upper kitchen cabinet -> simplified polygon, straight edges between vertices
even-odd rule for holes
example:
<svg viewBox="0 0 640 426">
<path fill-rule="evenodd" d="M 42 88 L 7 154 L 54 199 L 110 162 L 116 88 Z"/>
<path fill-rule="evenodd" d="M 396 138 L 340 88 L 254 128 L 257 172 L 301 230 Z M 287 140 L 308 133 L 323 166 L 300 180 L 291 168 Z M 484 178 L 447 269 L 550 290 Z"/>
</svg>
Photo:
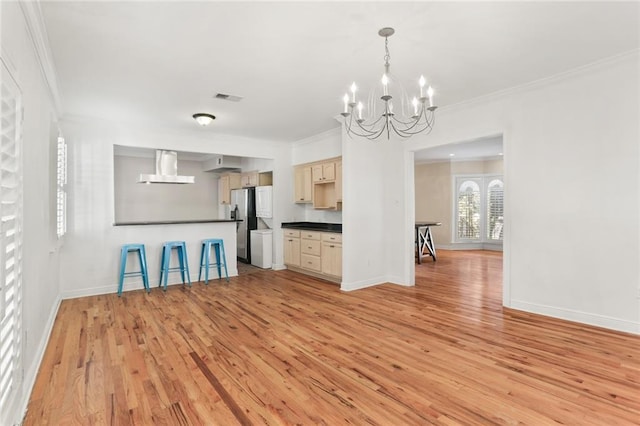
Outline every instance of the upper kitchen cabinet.
<svg viewBox="0 0 640 426">
<path fill-rule="evenodd" d="M 336 201 L 340 203 L 342 203 L 342 161 L 340 160 L 335 162 L 335 185 Z"/>
<path fill-rule="evenodd" d="M 245 187 L 266 186 L 272 185 L 273 179 L 272 172 L 265 172 L 252 171 L 248 172 L 243 172 L 241 175 L 241 187 Z"/>
<path fill-rule="evenodd" d="M 219 180 L 219 194 L 220 204 L 224 204 L 228 205 L 231 201 L 231 190 L 241 188 L 241 173 L 228 173 L 222 175 Z"/>
<path fill-rule="evenodd" d="M 294 201 L 297 203 L 312 203 L 312 166 L 308 165 L 302 165 L 294 167 Z"/>
<path fill-rule="evenodd" d="M 313 183 L 321 183 L 331 181 L 335 181 L 335 161 L 322 162 L 324 163 L 317 164 L 312 167 L 312 175 Z"/>
<path fill-rule="evenodd" d="M 342 210 L 342 162 L 340 157 L 299 165 L 294 167 L 295 183 L 295 203 L 313 203 L 314 209 L 337 210 Z"/>
</svg>

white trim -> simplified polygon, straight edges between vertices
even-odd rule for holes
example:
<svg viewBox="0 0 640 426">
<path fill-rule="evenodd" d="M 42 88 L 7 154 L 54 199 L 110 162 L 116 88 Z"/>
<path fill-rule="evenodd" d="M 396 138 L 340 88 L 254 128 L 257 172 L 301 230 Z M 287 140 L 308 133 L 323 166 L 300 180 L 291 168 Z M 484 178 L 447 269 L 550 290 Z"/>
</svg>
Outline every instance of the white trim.
<svg viewBox="0 0 640 426">
<path fill-rule="evenodd" d="M 436 256 L 439 249 L 456 251 L 457 250 L 477 250 L 500 251 L 504 251 L 502 245 L 493 243 L 454 243 L 450 244 L 435 244 L 436 252 Z"/>
<path fill-rule="evenodd" d="M 314 143 L 322 140 L 328 137 L 332 136 L 341 137 L 341 132 L 342 128 L 339 126 L 305 138 L 292 143 L 297 147 L 305 145 Z"/>
<path fill-rule="evenodd" d="M 543 315 L 584 324 L 596 326 L 614 330 L 636 334 L 640 335 L 640 322 L 636 322 L 607 316 L 553 306 L 539 304 L 516 300 L 512 300 L 511 308 L 531 313 Z"/>
<path fill-rule="evenodd" d="M 287 269 L 285 265 L 283 264 L 272 264 L 272 269 L 275 271 L 283 270 Z"/>
<path fill-rule="evenodd" d="M 345 291 L 352 291 L 374 286 L 386 283 L 386 280 L 383 276 L 378 278 L 372 278 L 365 280 L 358 281 L 350 283 L 345 283 L 344 281 L 341 283 L 340 290 Z"/>
<path fill-rule="evenodd" d="M 590 73 L 597 69 L 608 67 L 613 64 L 621 62 L 640 54 L 640 49 L 635 49 L 606 58 L 587 64 L 579 66 L 573 69 L 508 88 L 474 98 L 462 101 L 458 103 L 444 106 L 437 108 L 441 115 L 453 112 L 457 110 L 484 104 L 489 102 L 525 92 L 546 87 L 550 85 Z"/>
<path fill-rule="evenodd" d="M 83 297 L 117 293 L 118 287 L 118 277 L 103 281 L 103 285 L 94 287 L 62 292 L 61 297 L 63 300 Z M 129 291 L 144 289 L 144 285 L 141 277 L 136 277 L 135 279 L 127 278 L 123 285 L 123 293 Z M 167 286 L 180 285 L 184 285 L 179 274 L 173 273 L 168 278 Z M 159 278 L 159 276 L 149 276 L 149 285 L 151 291 L 162 291 L 162 288 L 158 286 Z M 209 277 L 209 286 L 216 284 L 219 279 L 217 276 L 217 271 L 212 270 Z M 199 285 L 208 285 L 197 281 L 198 273 L 190 273 L 190 278 L 192 286 Z M 229 277 L 238 276 L 238 270 L 229 269 Z M 104 283 L 108 280 L 108 284 Z M 223 276 L 222 280 L 226 279 Z"/>
<path fill-rule="evenodd" d="M 59 117 L 62 111 L 62 103 L 59 89 L 58 82 L 48 37 L 41 10 L 39 1 L 19 1 L 25 20 L 29 36 L 33 44 L 37 59 L 51 100 L 57 116 Z"/>
<path fill-rule="evenodd" d="M 39 369 L 43 359 L 46 348 L 50 338 L 58 311 L 62 300 L 59 295 L 54 302 L 48 318 L 44 328 L 45 333 L 43 333 L 37 348 L 36 348 L 34 360 L 31 365 L 23 381 L 23 392 L 19 407 L 20 409 L 21 417 L 17 422 L 18 425 L 26 414 L 28 404 Z"/>
</svg>

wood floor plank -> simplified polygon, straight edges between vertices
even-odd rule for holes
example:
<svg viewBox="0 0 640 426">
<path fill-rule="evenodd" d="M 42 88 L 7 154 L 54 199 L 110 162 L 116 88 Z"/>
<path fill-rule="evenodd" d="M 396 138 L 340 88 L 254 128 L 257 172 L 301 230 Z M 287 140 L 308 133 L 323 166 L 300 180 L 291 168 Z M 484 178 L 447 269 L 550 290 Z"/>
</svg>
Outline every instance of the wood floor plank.
<svg viewBox="0 0 640 426">
<path fill-rule="evenodd" d="M 223 281 L 171 287 L 166 291 L 137 291 L 62 301 L 30 401 L 24 425 L 95 424 L 239 425 L 336 424 L 404 425 L 423 424 L 523 424 L 640 425 L 640 337 L 501 307 L 502 254 L 482 251 L 454 252 L 440 250 L 437 262 L 428 261 L 416 266 L 416 286 L 408 288 L 387 284 L 352 292 L 341 292 L 336 285 L 288 271 L 261 271 Z"/>
</svg>

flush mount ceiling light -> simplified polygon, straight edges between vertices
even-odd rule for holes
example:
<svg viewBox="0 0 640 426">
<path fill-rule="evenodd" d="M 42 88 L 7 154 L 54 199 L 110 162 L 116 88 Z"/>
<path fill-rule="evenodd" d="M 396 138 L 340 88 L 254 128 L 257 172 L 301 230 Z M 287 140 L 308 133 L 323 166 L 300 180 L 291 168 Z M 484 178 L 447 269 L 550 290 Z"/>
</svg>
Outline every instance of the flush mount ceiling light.
<svg viewBox="0 0 640 426">
<path fill-rule="evenodd" d="M 216 117 L 213 115 L 205 113 L 197 113 L 193 115 L 193 117 L 197 122 L 199 124 L 202 126 L 206 126 L 210 124 Z"/>
<path fill-rule="evenodd" d="M 434 92 L 431 86 L 425 89 L 426 81 L 423 75 L 418 79 L 419 91 L 419 96 L 414 96 L 410 102 L 409 97 L 400 84 L 395 84 L 394 79 L 390 72 L 390 55 L 388 47 L 388 39 L 396 31 L 392 28 L 386 27 L 379 30 L 378 34 L 385 39 L 384 71 L 381 81 L 381 87 L 370 92 L 366 106 L 356 98 L 357 87 L 354 81 L 350 88 L 351 96 L 345 94 L 343 99 L 344 105 L 344 110 L 341 114 L 344 118 L 344 123 L 347 134 L 374 139 L 386 134 L 388 140 L 392 131 L 399 136 L 406 138 L 424 131 L 430 132 L 434 124 L 436 106 L 433 103 L 433 96 Z M 376 114 L 376 105 L 379 104 L 378 99 L 382 100 L 381 113 Z"/>
</svg>

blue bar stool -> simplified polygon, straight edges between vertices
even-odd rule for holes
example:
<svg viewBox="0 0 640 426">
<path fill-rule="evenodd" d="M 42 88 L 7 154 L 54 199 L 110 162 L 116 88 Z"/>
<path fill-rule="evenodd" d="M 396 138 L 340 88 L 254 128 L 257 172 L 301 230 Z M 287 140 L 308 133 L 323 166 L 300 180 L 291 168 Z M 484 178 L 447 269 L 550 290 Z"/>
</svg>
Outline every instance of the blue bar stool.
<svg viewBox="0 0 640 426">
<path fill-rule="evenodd" d="M 217 268 L 219 279 L 222 279 L 221 271 L 221 267 L 224 267 L 226 277 L 226 281 L 229 281 L 224 244 L 222 239 L 207 239 L 202 241 L 202 247 L 200 261 L 200 266 L 198 280 L 200 282 L 203 268 L 205 269 L 205 284 L 208 284 L 209 269 L 215 265 Z M 216 263 L 210 263 L 211 251 L 212 245 L 214 249 L 216 257 Z"/>
<path fill-rule="evenodd" d="M 172 271 L 180 271 L 183 283 L 184 285 L 188 279 L 189 286 L 191 286 L 190 276 L 188 266 L 186 249 L 186 245 L 184 241 L 171 241 L 163 243 L 163 248 L 161 262 L 160 279 L 159 286 L 162 286 L 163 275 L 164 277 L 164 292 L 167 288 L 168 273 Z M 176 249 L 180 266 L 174 267 L 170 267 L 170 262 L 172 249 Z M 185 277 L 185 272 L 186 274 L 186 280 Z"/>
<path fill-rule="evenodd" d="M 147 269 L 146 256 L 145 248 L 144 244 L 124 244 L 121 249 L 121 260 L 118 293 L 118 297 L 122 294 L 124 278 L 134 276 L 142 276 L 145 289 L 150 292 Z M 141 269 L 138 271 L 125 272 L 127 259 L 129 252 L 137 252 L 139 259 Z"/>
</svg>

